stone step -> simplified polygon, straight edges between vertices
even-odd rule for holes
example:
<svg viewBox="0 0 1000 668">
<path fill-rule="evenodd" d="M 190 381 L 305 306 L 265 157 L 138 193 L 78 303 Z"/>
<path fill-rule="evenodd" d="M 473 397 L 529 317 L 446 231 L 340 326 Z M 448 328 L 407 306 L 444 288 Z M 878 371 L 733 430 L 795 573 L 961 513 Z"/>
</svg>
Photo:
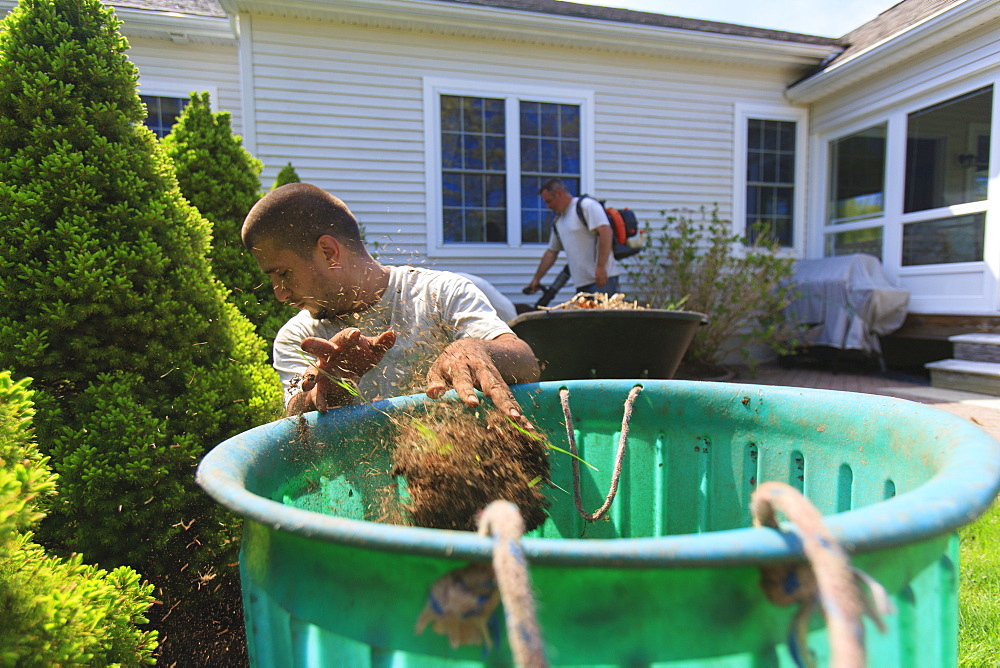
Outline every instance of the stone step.
<svg viewBox="0 0 1000 668">
<path fill-rule="evenodd" d="M 1000 396 L 1000 363 L 979 361 L 963 359 L 948 359 L 924 364 L 930 372 L 932 386 L 949 389 L 996 396 Z"/>
<path fill-rule="evenodd" d="M 1000 363 L 1000 334 L 976 333 L 949 336 L 949 341 L 953 344 L 954 358 L 960 360 L 966 360 L 983 362 Z"/>
</svg>

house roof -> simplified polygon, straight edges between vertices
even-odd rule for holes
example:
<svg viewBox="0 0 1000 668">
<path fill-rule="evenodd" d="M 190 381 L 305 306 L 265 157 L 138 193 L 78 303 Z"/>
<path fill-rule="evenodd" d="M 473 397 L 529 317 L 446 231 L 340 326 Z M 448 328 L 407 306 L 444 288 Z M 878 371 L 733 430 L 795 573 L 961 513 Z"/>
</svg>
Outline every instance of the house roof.
<svg viewBox="0 0 1000 668">
<path fill-rule="evenodd" d="M 227 15 L 217 0 L 110 0 L 108 2 L 116 7 L 183 14 L 224 18 Z"/>
<path fill-rule="evenodd" d="M 904 0 L 843 37 L 846 48 L 807 76 L 786 89 L 786 97 L 794 103 L 805 104 L 836 95 L 846 88 L 866 79 L 884 74 L 903 64 L 939 48 L 956 42 L 977 31 L 994 30 L 1000 25 L 1000 0 Z"/>
<path fill-rule="evenodd" d="M 705 32 L 744 37 L 830 46 L 840 46 L 840 40 L 832 38 L 711 21 L 633 10 L 583 4 L 558 0 L 439 0 L 456 4 L 485 6 L 570 17 L 584 18 L 646 26 Z"/>
<path fill-rule="evenodd" d="M 645 26 L 695 31 L 742 37 L 828 46 L 839 46 L 841 41 L 832 38 L 711 21 L 674 16 L 648 12 L 566 2 L 561 0 L 437 0 L 438 2 L 462 5 L 470 5 L 567 17 L 590 19 Z M 118 7 L 187 14 L 224 17 L 226 13 L 218 0 L 110 0 L 110 4 Z"/>
<path fill-rule="evenodd" d="M 846 60 L 918 24 L 924 20 L 952 6 L 965 2 L 965 0 L 903 0 L 880 14 L 875 18 L 843 36 L 841 40 L 846 46 L 846 50 L 829 63 Z"/>
</svg>

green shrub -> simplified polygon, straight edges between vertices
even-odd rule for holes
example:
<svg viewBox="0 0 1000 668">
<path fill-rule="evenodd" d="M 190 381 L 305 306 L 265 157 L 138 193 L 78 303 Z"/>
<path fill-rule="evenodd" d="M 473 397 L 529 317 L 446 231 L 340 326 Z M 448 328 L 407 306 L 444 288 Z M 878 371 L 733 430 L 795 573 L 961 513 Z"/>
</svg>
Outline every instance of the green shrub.
<svg viewBox="0 0 1000 668">
<path fill-rule="evenodd" d="M 4 21 L 0 31 L 0 366 L 35 379 L 38 440 L 59 475 L 61 492 L 39 532 L 40 542 L 106 566 L 134 565 L 152 579 L 167 575 L 192 582 L 201 570 L 236 560 L 230 520 L 193 482 L 194 467 L 206 450 L 229 436 L 276 417 L 281 409 L 278 382 L 266 361 L 265 343 L 226 298 L 224 287 L 213 277 L 208 260 L 211 225 L 180 194 L 172 164 L 151 132 L 141 124 L 145 113 L 136 91 L 137 71 L 125 55 L 127 46 L 112 12 L 96 0 L 24 0 Z"/>
<path fill-rule="evenodd" d="M 62 561 L 45 553 L 41 547 L 31 542 L 30 529 L 43 518 L 41 499 L 55 492 L 55 477 L 34 442 L 32 434 L 33 407 L 27 378 L 15 383 L 7 370 L 0 372 L 0 620 L 0 666 L 99 665 L 136 665 L 153 663 L 151 656 L 156 644 L 156 632 L 139 630 L 136 625 L 146 623 L 145 613 L 152 603 L 152 585 L 141 584 L 135 571 L 123 566 L 109 573 L 83 564 L 79 554 Z"/>
<path fill-rule="evenodd" d="M 291 183 L 298 183 L 301 181 L 290 161 L 279 171 L 271 188 L 273 190 L 283 185 Z"/>
<path fill-rule="evenodd" d="M 271 342 L 278 330 L 295 312 L 293 308 L 276 300 L 270 282 L 264 279 L 256 263 L 241 242 L 240 232 L 245 216 L 261 196 L 260 174 L 263 164 L 243 148 L 242 139 L 232 134 L 229 112 L 212 113 L 209 93 L 192 94 L 188 104 L 169 134 L 160 141 L 166 152 L 174 163 L 181 192 L 213 225 L 211 262 L 217 278 L 230 290 L 230 299 L 257 328 L 259 334 Z"/>
<path fill-rule="evenodd" d="M 698 331 L 685 357 L 685 363 L 697 368 L 716 369 L 733 353 L 739 351 L 752 366 L 753 347 L 762 345 L 784 353 L 794 341 L 794 330 L 785 316 L 784 309 L 795 297 L 791 280 L 794 260 L 781 254 L 779 246 L 764 234 L 758 234 L 752 243 L 733 233 L 730 222 L 719 219 L 717 209 L 709 212 L 703 207 L 700 212 L 686 211 L 660 212 L 666 217 L 663 225 L 653 228 L 646 224 L 646 249 L 634 258 L 628 272 L 634 296 L 640 302 L 655 308 L 664 308 L 682 301 L 684 309 L 707 314 L 709 323 Z"/>
</svg>

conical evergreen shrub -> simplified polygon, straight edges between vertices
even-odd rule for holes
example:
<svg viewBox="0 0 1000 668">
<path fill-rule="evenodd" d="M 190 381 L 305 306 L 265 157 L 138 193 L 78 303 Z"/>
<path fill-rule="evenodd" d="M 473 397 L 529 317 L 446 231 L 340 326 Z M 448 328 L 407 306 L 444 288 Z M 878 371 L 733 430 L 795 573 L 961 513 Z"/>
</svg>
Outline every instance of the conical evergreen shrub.
<svg viewBox="0 0 1000 668">
<path fill-rule="evenodd" d="M 110 572 L 83 564 L 80 554 L 64 560 L 49 555 L 33 541 L 31 531 L 44 516 L 44 502 L 55 490 L 55 478 L 46 459 L 40 454 L 34 440 L 32 421 L 35 413 L 28 378 L 14 383 L 9 371 L 0 371 L 0 621 L 0 666 L 137 665 L 152 664 L 157 632 L 137 628 L 147 622 L 146 612 L 153 603 L 152 585 L 141 583 L 138 573 L 124 565 Z"/>
<path fill-rule="evenodd" d="M 242 244 L 240 232 L 245 216 L 261 196 L 260 174 L 263 164 L 243 148 L 242 139 L 232 135 L 230 112 L 212 112 L 209 93 L 191 93 L 190 99 L 178 121 L 161 143 L 174 164 L 181 192 L 213 225 L 211 261 L 217 278 L 230 290 L 230 299 L 257 328 L 258 333 L 271 343 L 278 330 L 296 312 L 293 308 L 276 300 L 270 282 L 263 277 L 256 263 Z"/>
<path fill-rule="evenodd" d="M 296 171 L 293 167 L 291 162 L 289 162 L 279 171 L 271 188 L 273 190 L 283 185 L 291 183 L 299 183 L 301 181 Z"/>
<path fill-rule="evenodd" d="M 213 276 L 208 261 L 210 225 L 180 194 L 172 165 L 151 132 L 141 124 L 145 113 L 136 91 L 137 74 L 113 13 L 96 0 L 22 0 L 0 27 L 0 367 L 35 379 L 38 440 L 60 477 L 60 492 L 41 527 L 45 544 L 79 552 L 103 567 L 130 564 L 155 581 L 158 574 L 182 580 L 235 561 L 230 520 L 193 482 L 194 468 L 206 450 L 233 434 L 274 418 L 281 407 L 277 381 L 266 362 L 265 345 L 225 296 L 225 290 Z"/>
</svg>

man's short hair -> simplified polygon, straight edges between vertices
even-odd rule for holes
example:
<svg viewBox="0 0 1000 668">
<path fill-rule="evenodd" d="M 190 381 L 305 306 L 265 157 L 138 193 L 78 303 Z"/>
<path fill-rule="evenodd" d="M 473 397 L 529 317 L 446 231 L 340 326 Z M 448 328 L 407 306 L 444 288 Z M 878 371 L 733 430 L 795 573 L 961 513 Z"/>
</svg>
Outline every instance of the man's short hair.
<svg viewBox="0 0 1000 668">
<path fill-rule="evenodd" d="M 242 240 L 247 249 L 252 250 L 270 241 L 303 257 L 308 257 L 312 252 L 319 237 L 329 235 L 356 251 L 364 248 L 357 220 L 344 202 L 338 198 L 313 185 L 305 183 L 291 183 L 279 187 L 270 192 L 255 204 L 247 215 L 242 227 Z"/>
<path fill-rule="evenodd" d="M 538 192 L 538 194 L 545 192 L 550 192 L 550 193 L 562 191 L 563 192 L 569 192 L 564 181 L 559 178 L 550 178 L 543 183 Z"/>
</svg>

